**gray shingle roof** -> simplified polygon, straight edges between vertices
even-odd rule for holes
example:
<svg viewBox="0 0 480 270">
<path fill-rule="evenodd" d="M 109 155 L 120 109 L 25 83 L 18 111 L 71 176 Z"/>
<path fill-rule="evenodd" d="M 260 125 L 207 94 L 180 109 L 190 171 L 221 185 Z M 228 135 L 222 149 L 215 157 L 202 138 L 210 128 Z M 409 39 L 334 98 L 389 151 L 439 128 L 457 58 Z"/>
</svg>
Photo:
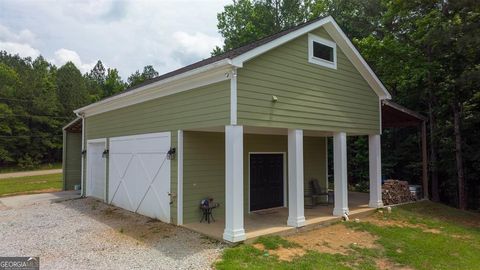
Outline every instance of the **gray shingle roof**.
<svg viewBox="0 0 480 270">
<path fill-rule="evenodd" d="M 238 56 L 243 54 L 260 46 L 276 39 L 296 30 L 308 25 L 317 22 L 325 17 L 320 17 L 298 25 L 261 39 L 240 47 L 231 50 L 224 53 L 220 55 L 211 57 L 194 63 L 170 72 L 161 75 L 154 78 L 148 80 L 140 84 L 133 87 L 127 89 L 115 95 L 124 93 L 147 85 L 156 82 L 163 80 L 167 78 L 175 76 L 186 72 L 192 70 L 226 59 L 231 59 Z"/>
</svg>

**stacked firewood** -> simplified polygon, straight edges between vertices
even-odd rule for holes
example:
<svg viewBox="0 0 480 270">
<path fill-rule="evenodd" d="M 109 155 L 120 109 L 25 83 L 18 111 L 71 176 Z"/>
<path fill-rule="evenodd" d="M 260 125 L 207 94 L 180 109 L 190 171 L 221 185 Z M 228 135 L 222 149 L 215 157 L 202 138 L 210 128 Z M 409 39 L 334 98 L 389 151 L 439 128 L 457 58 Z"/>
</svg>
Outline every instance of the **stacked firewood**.
<svg viewBox="0 0 480 270">
<path fill-rule="evenodd" d="M 389 205 L 403 203 L 416 200 L 415 196 L 410 191 L 408 182 L 406 181 L 394 180 L 390 179 L 385 181 L 382 187 L 382 197 L 384 205 Z"/>
</svg>

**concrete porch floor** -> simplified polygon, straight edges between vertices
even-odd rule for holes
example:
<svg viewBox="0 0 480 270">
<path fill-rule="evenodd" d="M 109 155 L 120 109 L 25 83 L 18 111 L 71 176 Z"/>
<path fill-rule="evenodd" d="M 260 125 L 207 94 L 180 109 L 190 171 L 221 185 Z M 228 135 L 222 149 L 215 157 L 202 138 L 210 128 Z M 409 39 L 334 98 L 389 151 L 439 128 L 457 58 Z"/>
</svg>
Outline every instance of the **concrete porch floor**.
<svg viewBox="0 0 480 270">
<path fill-rule="evenodd" d="M 341 217 L 332 216 L 333 209 L 333 205 L 319 205 L 312 208 L 305 208 L 306 225 L 301 228 L 296 228 L 287 226 L 288 208 L 278 208 L 266 210 L 260 212 L 248 213 L 245 214 L 244 223 L 246 234 L 247 242 L 253 240 L 258 237 L 264 235 L 278 234 L 285 235 L 291 234 L 300 231 L 328 225 L 341 219 Z M 368 193 L 349 192 L 348 197 L 349 202 L 350 218 L 362 217 L 371 214 L 375 209 L 368 207 L 369 197 Z M 223 240 L 224 220 L 216 219 L 216 221 L 209 224 L 205 222 L 201 223 L 190 223 L 182 226 L 218 240 Z"/>
</svg>

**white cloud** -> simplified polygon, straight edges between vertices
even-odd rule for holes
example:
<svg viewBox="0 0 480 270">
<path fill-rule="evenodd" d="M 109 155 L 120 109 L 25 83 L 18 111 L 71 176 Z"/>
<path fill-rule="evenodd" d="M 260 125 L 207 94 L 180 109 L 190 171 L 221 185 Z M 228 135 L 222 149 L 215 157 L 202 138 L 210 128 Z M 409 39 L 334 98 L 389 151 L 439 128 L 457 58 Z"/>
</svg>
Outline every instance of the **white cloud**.
<svg viewBox="0 0 480 270">
<path fill-rule="evenodd" d="M 15 35 L 11 35 L 11 30 L 5 39 L 1 38 L 5 35 L 0 27 L 0 40 L 22 44 L 29 44 L 32 49 L 37 50 L 47 59 L 54 59 L 56 66 L 69 60 L 73 62 L 84 72 L 98 60 L 102 60 L 103 65 L 118 69 L 124 80 L 136 70 L 142 70 L 145 65 L 152 65 L 161 74 L 210 56 L 211 49 L 222 43 L 216 27 L 217 22 L 216 13 L 223 11 L 223 6 L 232 2 L 232 0 L 203 0 L 199 1 L 183 0 L 119 0 L 45 1 L 1 1 L 0 25 L 4 25 L 13 31 Z"/>
<path fill-rule="evenodd" d="M 0 25 L 0 40 L 13 42 L 24 43 L 33 43 L 35 40 L 35 35 L 28 29 L 23 29 L 16 33 L 12 31 L 7 27 L 1 24 Z"/>
<path fill-rule="evenodd" d="M 100 20 L 113 21 L 116 19 L 121 19 L 126 13 L 128 2 L 125 0 L 117 0 L 113 1 L 109 0 L 83 0 L 81 1 L 68 1 L 64 2 L 61 6 L 62 12 L 80 21 L 89 23 Z"/>
<path fill-rule="evenodd" d="M 54 55 L 54 59 L 50 60 L 56 65 L 61 66 L 70 61 L 70 62 L 74 63 L 77 68 L 83 73 L 85 73 L 89 71 L 94 67 L 95 63 L 96 62 L 88 63 L 83 63 L 80 57 L 77 52 L 63 48 L 56 51 L 55 51 Z"/>
<path fill-rule="evenodd" d="M 212 50 L 215 46 L 220 46 L 222 43 L 222 38 L 215 36 L 210 36 L 200 32 L 196 32 L 192 35 L 182 31 L 178 31 L 173 34 L 173 47 L 174 49 L 171 54 L 174 59 L 179 61 L 182 66 L 190 64 L 200 59 L 209 57 Z"/>
<path fill-rule="evenodd" d="M 31 47 L 29 44 L 24 44 L 12 42 L 6 42 L 0 41 L 0 51 L 5 51 L 11 54 L 17 54 L 21 56 L 22 57 L 28 57 L 35 58 L 40 55 L 40 51 L 36 49 Z"/>
<path fill-rule="evenodd" d="M 200 32 L 196 32 L 193 34 L 189 34 L 185 32 L 179 31 L 173 34 L 174 39 L 178 44 L 181 48 L 182 52 L 195 55 L 199 57 L 204 56 L 209 54 L 215 46 L 220 46 L 222 43 L 222 38 L 214 36 L 210 36 Z"/>
<path fill-rule="evenodd" d="M 29 29 L 24 29 L 16 33 L 12 31 L 4 25 L 0 24 L 0 50 L 4 50 L 11 54 L 18 54 L 23 57 L 30 57 L 34 58 L 40 55 L 40 51 L 32 47 L 31 43 L 35 42 L 35 36 Z"/>
</svg>

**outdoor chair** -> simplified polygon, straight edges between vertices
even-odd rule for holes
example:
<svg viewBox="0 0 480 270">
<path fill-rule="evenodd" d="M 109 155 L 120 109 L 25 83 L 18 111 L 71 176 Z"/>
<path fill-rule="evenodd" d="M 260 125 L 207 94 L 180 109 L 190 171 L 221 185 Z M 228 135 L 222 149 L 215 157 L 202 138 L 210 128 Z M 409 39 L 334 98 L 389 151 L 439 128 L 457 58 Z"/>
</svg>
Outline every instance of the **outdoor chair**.
<svg viewBox="0 0 480 270">
<path fill-rule="evenodd" d="M 323 204 L 329 204 L 330 200 L 329 195 L 330 197 L 328 190 L 326 189 L 321 188 L 321 187 L 317 179 L 313 179 L 309 182 L 311 190 L 309 197 L 311 198 L 312 206 L 311 204 L 312 207 L 317 205 L 318 203 L 318 198 L 325 198 L 326 196 L 326 202 L 320 203 Z"/>
</svg>

